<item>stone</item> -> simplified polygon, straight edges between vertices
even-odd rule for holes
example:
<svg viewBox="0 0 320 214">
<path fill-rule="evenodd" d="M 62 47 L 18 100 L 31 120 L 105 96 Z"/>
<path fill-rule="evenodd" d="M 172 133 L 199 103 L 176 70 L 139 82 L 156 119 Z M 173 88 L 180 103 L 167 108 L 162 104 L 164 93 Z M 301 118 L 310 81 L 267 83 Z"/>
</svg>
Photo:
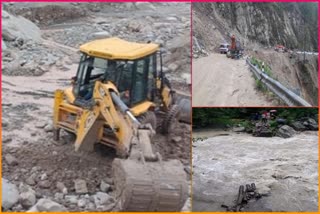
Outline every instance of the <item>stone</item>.
<svg viewBox="0 0 320 214">
<path fill-rule="evenodd" d="M 110 33 L 106 31 L 101 31 L 103 32 L 97 32 L 92 34 L 92 38 L 95 39 L 101 39 L 110 37 Z"/>
<path fill-rule="evenodd" d="M 110 203 L 110 204 L 97 207 L 99 211 L 108 212 L 108 211 L 112 211 L 115 206 L 115 203 Z"/>
<path fill-rule="evenodd" d="M 59 192 L 55 193 L 54 197 L 56 201 L 62 201 L 64 198 L 64 194 Z"/>
<path fill-rule="evenodd" d="M 306 128 L 301 122 L 297 121 L 294 122 L 290 125 L 297 131 L 302 131 L 306 130 Z"/>
<path fill-rule="evenodd" d="M 174 63 L 170 63 L 168 66 L 168 68 L 171 72 L 175 72 L 178 68 L 179 66 L 178 65 Z"/>
<path fill-rule="evenodd" d="M 53 125 L 52 124 L 48 124 L 44 127 L 44 131 L 47 132 L 52 132 L 53 130 Z"/>
<path fill-rule="evenodd" d="M 42 212 L 63 212 L 68 210 L 63 206 L 49 199 L 40 199 L 36 204 L 35 206 L 37 211 Z"/>
<path fill-rule="evenodd" d="M 33 186 L 34 184 L 35 186 L 36 182 L 37 175 L 38 174 L 34 173 L 32 174 L 27 178 L 25 182 L 29 185 Z"/>
<path fill-rule="evenodd" d="M 66 195 L 64 198 L 67 203 L 73 204 L 77 204 L 78 202 L 78 196 L 76 195 Z"/>
<path fill-rule="evenodd" d="M 45 122 L 37 122 L 35 125 L 36 128 L 43 128 L 48 124 Z"/>
<path fill-rule="evenodd" d="M 19 193 L 18 189 L 16 185 L 11 183 L 6 179 L 2 178 L 2 208 L 3 206 L 4 210 L 8 210 L 9 209 L 19 201 Z"/>
<path fill-rule="evenodd" d="M 100 190 L 103 192 L 108 192 L 110 189 L 110 185 L 102 180 L 100 184 Z"/>
<path fill-rule="evenodd" d="M 77 203 L 78 207 L 83 208 L 86 206 L 87 202 L 88 201 L 84 198 L 80 198 L 82 199 L 79 199 Z"/>
<path fill-rule="evenodd" d="M 57 182 L 56 186 L 58 190 L 59 189 L 63 194 L 67 194 L 68 192 L 68 191 L 65 185 L 61 182 Z"/>
<path fill-rule="evenodd" d="M 156 8 L 152 3 L 146 2 L 135 2 L 135 5 L 138 9 L 143 10 L 156 10 Z"/>
<path fill-rule="evenodd" d="M 182 138 L 183 137 L 178 136 L 174 136 L 172 139 L 172 140 L 174 143 L 178 143 L 181 142 Z"/>
<path fill-rule="evenodd" d="M 34 193 L 34 191 L 30 191 L 26 192 L 23 192 L 20 194 L 19 201 L 21 205 L 25 208 L 29 208 L 35 204 L 36 202 L 36 197 Z"/>
<path fill-rule="evenodd" d="M 8 165 L 13 166 L 14 166 L 18 165 L 18 161 L 15 157 L 10 154 L 6 154 L 8 155 L 5 155 L 5 161 L 6 161 Z"/>
<path fill-rule="evenodd" d="M 48 177 L 46 173 L 43 173 L 40 178 L 41 181 L 42 179 L 42 181 L 47 179 Z"/>
<path fill-rule="evenodd" d="M 47 180 L 42 180 L 44 181 L 41 181 L 37 184 L 42 188 L 43 188 L 47 189 L 51 187 L 51 182 Z"/>
<path fill-rule="evenodd" d="M 294 129 L 291 127 L 287 125 L 284 125 L 280 127 L 277 132 L 277 136 L 284 138 L 288 138 L 292 137 L 296 133 Z"/>
<path fill-rule="evenodd" d="M 97 192 L 93 197 L 94 197 L 94 202 L 97 207 L 99 206 L 106 205 L 107 205 L 114 202 L 113 196 L 112 198 L 109 194 L 101 192 Z"/>
<path fill-rule="evenodd" d="M 2 38 L 2 51 L 6 50 L 7 49 L 7 45 L 6 44 L 3 40 Z"/>
<path fill-rule="evenodd" d="M 88 192 L 86 181 L 79 179 L 78 179 L 74 181 L 75 187 L 75 189 L 76 193 L 83 194 Z"/>
<path fill-rule="evenodd" d="M 241 127 L 233 127 L 233 131 L 236 132 L 245 132 L 245 127 L 239 126 Z"/>
</svg>

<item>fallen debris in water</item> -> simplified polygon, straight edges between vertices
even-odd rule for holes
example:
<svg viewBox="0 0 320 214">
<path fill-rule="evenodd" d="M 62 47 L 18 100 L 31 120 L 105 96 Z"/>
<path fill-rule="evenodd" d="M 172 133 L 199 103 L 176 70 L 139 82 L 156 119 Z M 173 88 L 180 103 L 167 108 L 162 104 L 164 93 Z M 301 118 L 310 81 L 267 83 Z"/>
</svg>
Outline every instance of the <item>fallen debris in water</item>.
<svg viewBox="0 0 320 214">
<path fill-rule="evenodd" d="M 250 184 L 252 185 L 246 184 L 246 189 L 242 184 L 239 188 L 238 196 L 237 197 L 236 204 L 233 206 L 222 205 L 220 206 L 226 209 L 226 211 L 236 212 L 240 212 L 244 210 L 245 205 L 247 205 L 250 200 L 258 200 L 263 196 L 257 192 L 256 187 L 254 183 Z"/>
</svg>

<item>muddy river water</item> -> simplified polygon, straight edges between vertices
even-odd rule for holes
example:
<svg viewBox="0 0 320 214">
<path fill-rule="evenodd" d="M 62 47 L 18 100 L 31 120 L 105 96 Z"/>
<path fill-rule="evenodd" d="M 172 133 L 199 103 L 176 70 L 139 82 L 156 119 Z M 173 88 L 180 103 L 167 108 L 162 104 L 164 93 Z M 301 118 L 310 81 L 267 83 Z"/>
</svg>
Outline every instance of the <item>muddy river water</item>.
<svg viewBox="0 0 320 214">
<path fill-rule="evenodd" d="M 230 132 L 224 132 L 206 131 L 204 132 L 194 133 L 192 137 L 200 137 L 209 136 L 206 140 L 193 142 L 193 204 L 192 206 L 194 211 L 227 211 L 220 206 L 223 204 L 230 206 L 234 206 L 240 184 L 241 185 L 255 183 L 259 193 L 266 195 L 261 198 L 248 204 L 244 211 L 318 211 L 318 133 L 309 131 L 303 132 L 298 134 L 293 137 L 285 139 L 277 137 L 267 138 L 261 138 L 254 137 L 248 134 L 238 134 Z"/>
</svg>

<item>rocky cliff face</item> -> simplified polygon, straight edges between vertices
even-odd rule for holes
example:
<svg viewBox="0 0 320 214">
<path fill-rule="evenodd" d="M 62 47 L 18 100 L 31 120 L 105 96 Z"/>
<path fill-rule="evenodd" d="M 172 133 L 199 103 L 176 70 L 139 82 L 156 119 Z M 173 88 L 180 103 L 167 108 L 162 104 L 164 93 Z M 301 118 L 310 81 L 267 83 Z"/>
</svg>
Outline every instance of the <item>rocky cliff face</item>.
<svg viewBox="0 0 320 214">
<path fill-rule="evenodd" d="M 250 2 L 246 3 L 233 3 L 221 2 L 219 3 L 197 3 L 193 4 L 194 15 L 199 19 L 207 22 L 212 21 L 211 26 L 206 24 L 207 28 L 204 33 L 195 23 L 194 26 L 194 33 L 201 37 L 206 35 L 209 30 L 211 35 L 215 33 L 219 43 L 223 40 L 227 40 L 230 35 L 235 34 L 244 45 L 248 45 L 248 43 L 255 42 L 264 46 L 273 46 L 277 44 L 282 44 L 288 48 L 312 51 L 317 50 L 318 27 L 317 20 L 318 3 L 254 3 Z M 213 40 L 212 44 L 217 45 Z M 201 32 L 195 32 L 199 30 Z"/>
</svg>

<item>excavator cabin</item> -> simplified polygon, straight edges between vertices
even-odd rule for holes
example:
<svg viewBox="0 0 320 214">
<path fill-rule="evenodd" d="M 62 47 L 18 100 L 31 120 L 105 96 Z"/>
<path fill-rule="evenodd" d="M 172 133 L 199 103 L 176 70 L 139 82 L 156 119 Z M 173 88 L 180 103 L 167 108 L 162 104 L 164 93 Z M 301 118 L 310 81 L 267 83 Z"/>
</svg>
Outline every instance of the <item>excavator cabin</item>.
<svg viewBox="0 0 320 214">
<path fill-rule="evenodd" d="M 135 43 L 125 41 L 118 38 L 109 38 L 93 41 L 85 44 L 80 47 L 81 55 L 80 61 L 76 76 L 72 77 L 72 99 L 74 104 L 81 107 L 84 107 L 89 104 L 92 97 L 95 83 L 98 80 L 103 83 L 112 82 L 120 93 L 120 97 L 129 108 L 131 108 L 135 116 L 142 114 L 150 108 L 154 107 L 153 103 L 158 93 L 157 86 L 162 86 L 163 75 L 162 70 L 157 71 L 157 63 L 161 63 L 158 67 L 162 68 L 162 55 L 158 45 L 149 43 L 145 44 Z"/>
</svg>

